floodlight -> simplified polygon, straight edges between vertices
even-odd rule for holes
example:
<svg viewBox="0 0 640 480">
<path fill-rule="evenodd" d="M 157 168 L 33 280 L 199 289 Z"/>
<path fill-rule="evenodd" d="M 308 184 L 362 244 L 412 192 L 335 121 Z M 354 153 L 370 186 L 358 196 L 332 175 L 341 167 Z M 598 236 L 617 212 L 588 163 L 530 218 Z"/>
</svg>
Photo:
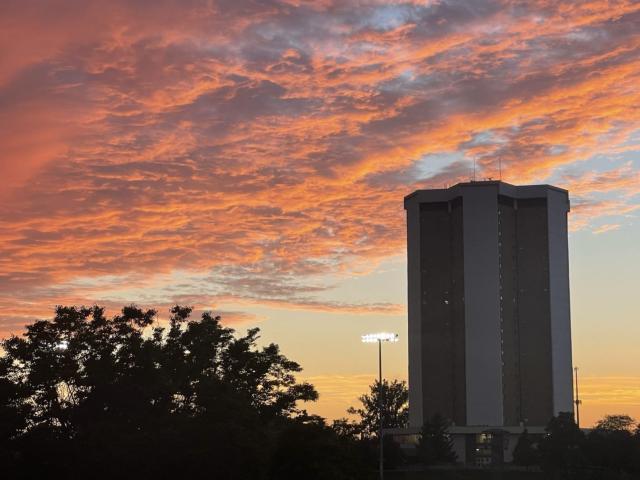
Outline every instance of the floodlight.
<svg viewBox="0 0 640 480">
<path fill-rule="evenodd" d="M 380 332 L 378 333 L 374 333 L 362 335 L 362 342 L 367 343 L 372 343 L 385 341 L 388 342 L 398 342 L 398 334 L 394 333 L 384 332 Z"/>
<path fill-rule="evenodd" d="M 378 381 L 380 386 L 382 386 L 382 342 L 398 342 L 398 333 L 380 332 L 363 335 L 361 338 L 363 343 L 378 343 L 379 373 L 379 377 Z M 381 389 L 378 396 L 379 426 L 379 440 L 380 444 L 379 451 L 379 468 L 380 480 L 384 480 L 384 455 L 383 451 L 384 447 L 383 438 L 383 405 L 384 405 L 382 397 L 384 393 L 384 389 Z"/>
</svg>

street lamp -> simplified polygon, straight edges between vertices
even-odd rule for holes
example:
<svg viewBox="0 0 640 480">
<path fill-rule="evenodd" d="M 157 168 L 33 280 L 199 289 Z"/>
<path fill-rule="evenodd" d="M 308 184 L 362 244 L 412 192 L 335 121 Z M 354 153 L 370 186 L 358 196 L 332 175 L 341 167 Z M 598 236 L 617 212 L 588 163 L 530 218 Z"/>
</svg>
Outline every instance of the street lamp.
<svg viewBox="0 0 640 480">
<path fill-rule="evenodd" d="M 367 334 L 362 336 L 362 342 L 367 343 L 378 343 L 379 371 L 379 388 L 380 388 L 378 396 L 379 416 L 379 439 L 380 443 L 379 454 L 379 468 L 380 480 L 384 479 L 383 458 L 383 404 L 382 395 L 383 391 L 382 378 L 382 352 L 381 348 L 382 342 L 398 342 L 398 334 L 385 332 L 377 333 Z"/>
</svg>

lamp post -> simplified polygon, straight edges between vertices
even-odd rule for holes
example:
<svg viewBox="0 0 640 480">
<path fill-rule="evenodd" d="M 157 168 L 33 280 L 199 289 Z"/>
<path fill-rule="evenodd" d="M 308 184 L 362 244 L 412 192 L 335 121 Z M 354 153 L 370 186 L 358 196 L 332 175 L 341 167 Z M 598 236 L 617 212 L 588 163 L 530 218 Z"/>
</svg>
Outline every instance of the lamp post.
<svg viewBox="0 0 640 480">
<path fill-rule="evenodd" d="M 384 480 L 383 439 L 383 401 L 382 396 L 383 392 L 382 377 L 382 352 L 381 348 L 382 342 L 398 342 L 398 334 L 385 332 L 381 332 L 379 333 L 367 334 L 362 336 L 362 342 L 367 343 L 378 343 L 379 375 L 379 388 L 378 397 L 379 419 L 379 439 L 380 443 L 379 454 L 379 468 L 380 480 Z"/>
</svg>

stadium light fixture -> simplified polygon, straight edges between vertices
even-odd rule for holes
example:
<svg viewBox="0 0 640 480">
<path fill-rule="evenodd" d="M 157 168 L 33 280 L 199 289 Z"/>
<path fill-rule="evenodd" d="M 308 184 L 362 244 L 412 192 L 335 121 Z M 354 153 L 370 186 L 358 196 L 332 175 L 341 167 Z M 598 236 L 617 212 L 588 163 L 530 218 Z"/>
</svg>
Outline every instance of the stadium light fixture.
<svg viewBox="0 0 640 480">
<path fill-rule="evenodd" d="M 362 335 L 362 342 L 367 343 L 373 343 L 385 341 L 388 342 L 398 342 L 398 334 L 394 333 L 384 332 L 380 332 L 378 333 L 374 333 Z"/>
<path fill-rule="evenodd" d="M 378 394 L 379 424 L 379 439 L 380 443 L 379 452 L 379 470 L 380 480 L 384 480 L 383 433 L 383 414 L 382 412 L 384 403 L 382 397 L 384 391 L 382 385 L 382 342 L 398 342 L 398 334 L 387 332 L 380 332 L 378 333 L 374 333 L 362 335 L 362 342 L 367 343 L 378 343 L 379 371 L 379 390 Z"/>
</svg>

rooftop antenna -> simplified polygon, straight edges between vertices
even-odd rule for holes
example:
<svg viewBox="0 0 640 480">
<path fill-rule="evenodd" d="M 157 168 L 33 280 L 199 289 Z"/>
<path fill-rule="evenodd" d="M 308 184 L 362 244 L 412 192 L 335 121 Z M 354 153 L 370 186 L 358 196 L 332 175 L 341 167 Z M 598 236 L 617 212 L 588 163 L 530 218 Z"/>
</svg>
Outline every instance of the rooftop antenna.
<svg viewBox="0 0 640 480">
<path fill-rule="evenodd" d="M 579 398 L 578 381 L 578 369 L 577 365 L 574 369 L 575 375 L 575 386 L 576 398 L 574 404 L 575 402 L 576 410 L 576 424 L 579 429 L 580 425 L 579 407 L 582 402 Z"/>
<path fill-rule="evenodd" d="M 473 180 L 475 183 L 476 179 L 476 159 L 474 155 L 473 160 Z"/>
<path fill-rule="evenodd" d="M 501 156 L 499 156 L 499 180 L 502 181 L 502 167 Z"/>
</svg>

